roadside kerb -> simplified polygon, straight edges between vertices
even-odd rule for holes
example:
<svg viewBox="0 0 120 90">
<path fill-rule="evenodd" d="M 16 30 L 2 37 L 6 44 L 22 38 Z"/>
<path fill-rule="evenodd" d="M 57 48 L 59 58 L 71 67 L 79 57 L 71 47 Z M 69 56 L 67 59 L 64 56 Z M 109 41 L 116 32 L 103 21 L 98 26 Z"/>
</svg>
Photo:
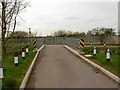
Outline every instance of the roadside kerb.
<svg viewBox="0 0 120 90">
<path fill-rule="evenodd" d="M 88 59 L 81 55 L 75 50 L 66 45 L 63 46 L 73 53 L 84 60 L 90 64 L 104 73 L 111 78 L 119 83 L 120 83 L 120 78 L 107 70 L 96 64 Z"/>
<path fill-rule="evenodd" d="M 19 90 L 24 90 L 24 88 L 25 88 L 27 83 L 32 70 L 38 56 L 40 51 L 44 48 L 45 45 L 44 45 L 42 46 L 41 46 L 39 50 L 37 52 L 28 70 L 25 76 L 22 81 L 21 86 L 20 84 Z"/>
</svg>

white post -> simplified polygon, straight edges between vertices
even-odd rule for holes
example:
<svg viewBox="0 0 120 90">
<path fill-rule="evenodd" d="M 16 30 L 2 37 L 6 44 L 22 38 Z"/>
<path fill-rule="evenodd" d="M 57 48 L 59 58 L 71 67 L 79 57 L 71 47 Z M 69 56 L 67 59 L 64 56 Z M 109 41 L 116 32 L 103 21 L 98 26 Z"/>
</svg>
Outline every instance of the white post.
<svg viewBox="0 0 120 90">
<path fill-rule="evenodd" d="M 106 44 L 104 41 L 104 46 L 105 48 Z"/>
<path fill-rule="evenodd" d="M 95 56 L 97 54 L 96 50 L 96 46 L 94 46 L 94 49 L 93 52 Z"/>
<path fill-rule="evenodd" d="M 93 45 L 91 41 L 91 43 L 91 48 Z"/>
<path fill-rule="evenodd" d="M 18 52 L 14 52 L 14 63 L 17 67 L 18 65 Z"/>
<path fill-rule="evenodd" d="M 0 90 L 2 90 L 2 82 L 3 76 L 3 72 L 2 59 L 2 54 L 0 57 Z"/>
<path fill-rule="evenodd" d="M 106 53 L 106 57 L 107 61 L 110 61 L 110 49 L 108 48 Z"/>
<path fill-rule="evenodd" d="M 3 68 L 1 66 L 0 71 L 0 90 L 2 90 L 2 85 L 3 73 Z"/>
<path fill-rule="evenodd" d="M 29 52 L 28 46 L 26 46 L 26 54 L 30 53 Z"/>
<path fill-rule="evenodd" d="M 25 58 L 25 55 L 24 48 L 22 48 L 22 58 Z"/>
</svg>

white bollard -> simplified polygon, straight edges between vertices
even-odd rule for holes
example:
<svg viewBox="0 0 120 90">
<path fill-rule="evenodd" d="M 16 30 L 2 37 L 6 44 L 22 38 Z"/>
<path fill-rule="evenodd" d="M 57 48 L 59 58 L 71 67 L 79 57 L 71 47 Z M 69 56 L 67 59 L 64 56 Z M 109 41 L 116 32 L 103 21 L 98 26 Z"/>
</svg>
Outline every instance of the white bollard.
<svg viewBox="0 0 120 90">
<path fill-rule="evenodd" d="M 28 46 L 26 46 L 26 54 L 30 53 L 29 52 Z"/>
<path fill-rule="evenodd" d="M 4 78 L 3 77 L 3 68 L 0 68 L 0 79 Z"/>
<path fill-rule="evenodd" d="M 104 48 L 106 45 L 104 41 L 104 43 Z"/>
<path fill-rule="evenodd" d="M 108 47 L 106 54 L 106 60 L 109 61 L 110 61 L 110 49 Z"/>
<path fill-rule="evenodd" d="M 91 41 L 91 46 L 93 46 L 92 42 Z"/>
<path fill-rule="evenodd" d="M 0 71 L 0 79 L 3 79 L 3 68 L 1 64 Z M 2 64 L 1 60 L 0 63 Z"/>
<path fill-rule="evenodd" d="M 3 75 L 3 71 L 2 60 L 2 56 L 0 56 L 0 90 L 2 90 L 2 85 Z"/>
<path fill-rule="evenodd" d="M 96 46 L 94 46 L 94 49 L 93 52 L 95 56 L 97 54 L 96 50 Z"/>
<path fill-rule="evenodd" d="M 17 67 L 18 65 L 18 52 L 14 52 L 14 63 Z"/>
<path fill-rule="evenodd" d="M 25 55 L 24 48 L 22 48 L 22 58 L 25 58 Z"/>
</svg>

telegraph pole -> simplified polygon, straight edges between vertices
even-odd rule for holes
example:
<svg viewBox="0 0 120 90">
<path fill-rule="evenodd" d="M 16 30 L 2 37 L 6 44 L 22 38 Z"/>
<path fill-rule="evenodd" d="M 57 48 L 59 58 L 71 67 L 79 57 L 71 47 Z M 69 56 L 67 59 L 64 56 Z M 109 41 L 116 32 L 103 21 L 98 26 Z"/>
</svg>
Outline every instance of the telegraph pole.
<svg viewBox="0 0 120 90">
<path fill-rule="evenodd" d="M 31 28 L 29 28 L 29 32 L 28 37 L 32 36 L 31 35 L 31 30 L 30 32 Z"/>
<path fill-rule="evenodd" d="M 29 28 L 29 31 L 28 36 L 31 44 L 31 42 L 32 42 L 30 38 L 31 38 L 31 28 Z"/>
</svg>

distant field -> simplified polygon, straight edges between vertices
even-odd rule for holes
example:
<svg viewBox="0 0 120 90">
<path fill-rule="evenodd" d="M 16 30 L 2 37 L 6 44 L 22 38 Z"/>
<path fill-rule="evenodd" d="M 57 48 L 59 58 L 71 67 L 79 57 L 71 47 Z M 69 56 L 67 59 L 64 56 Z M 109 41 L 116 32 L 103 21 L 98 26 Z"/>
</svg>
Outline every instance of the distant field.
<svg viewBox="0 0 120 90">
<path fill-rule="evenodd" d="M 118 76 L 120 76 L 120 60 L 119 62 L 120 58 L 120 47 L 118 46 L 109 46 L 105 47 L 101 46 L 97 46 L 97 54 L 95 57 L 93 54 L 93 47 L 89 46 L 87 46 L 82 50 L 86 53 L 84 54 L 89 54 L 93 55 L 90 59 L 89 57 L 90 60 L 98 64 L 111 72 Z M 106 56 L 105 52 L 107 48 L 110 48 L 111 58 L 109 62 L 106 60 Z"/>
<path fill-rule="evenodd" d="M 5 89 L 6 90 L 10 89 L 11 87 L 16 88 L 18 88 L 26 72 L 34 57 L 36 52 L 34 52 L 33 53 L 32 48 L 33 47 L 29 46 L 29 51 L 30 51 L 28 55 L 27 54 L 24 60 L 21 56 L 21 51 L 22 47 L 24 47 L 27 45 L 23 44 L 25 45 L 20 44 L 22 45 L 18 44 L 9 44 L 7 48 L 8 53 L 8 57 L 3 61 L 4 73 L 3 86 L 3 90 Z M 14 65 L 13 60 L 13 55 L 14 51 L 18 51 L 19 55 L 18 58 L 19 56 L 19 65 L 17 66 Z"/>
</svg>

